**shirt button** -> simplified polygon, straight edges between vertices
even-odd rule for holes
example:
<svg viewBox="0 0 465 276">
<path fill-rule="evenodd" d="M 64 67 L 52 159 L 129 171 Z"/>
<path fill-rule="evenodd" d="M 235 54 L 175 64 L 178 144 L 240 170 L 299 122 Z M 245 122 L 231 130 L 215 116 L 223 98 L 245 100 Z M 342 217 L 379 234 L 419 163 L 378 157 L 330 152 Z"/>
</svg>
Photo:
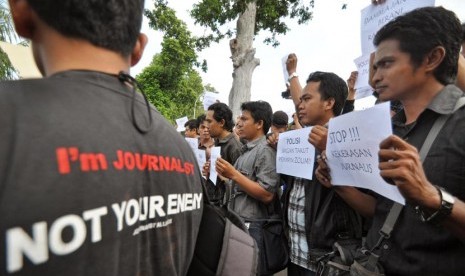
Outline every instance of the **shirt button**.
<svg viewBox="0 0 465 276">
<path fill-rule="evenodd" d="M 389 250 L 389 245 L 388 244 L 384 244 L 383 247 L 383 249 L 387 250 L 388 248 Z"/>
</svg>

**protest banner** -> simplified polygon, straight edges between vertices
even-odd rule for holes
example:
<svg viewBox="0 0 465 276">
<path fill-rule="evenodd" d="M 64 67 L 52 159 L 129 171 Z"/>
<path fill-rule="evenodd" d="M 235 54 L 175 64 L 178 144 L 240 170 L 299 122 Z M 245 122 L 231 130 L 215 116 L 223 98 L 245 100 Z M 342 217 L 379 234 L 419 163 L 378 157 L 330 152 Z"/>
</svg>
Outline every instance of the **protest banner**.
<svg viewBox="0 0 465 276">
<path fill-rule="evenodd" d="M 201 149 L 196 149 L 194 152 L 196 156 L 199 167 L 201 172 L 203 167 L 206 162 L 206 151 Z"/>
<path fill-rule="evenodd" d="M 289 73 L 288 75 L 287 67 L 286 63 L 289 55 L 285 55 L 284 57 L 283 55 L 282 62 L 282 66 L 284 81 L 285 84 L 289 84 L 288 77 L 289 79 Z"/>
<path fill-rule="evenodd" d="M 376 33 L 388 22 L 401 15 L 420 7 L 434 6 L 435 2 L 434 0 L 424 0 L 420 1 L 416 0 L 386 0 L 386 2 L 382 4 L 376 5 L 371 4 L 361 11 L 361 36 L 362 54 L 365 55 L 369 54 L 375 51 L 375 48 L 373 44 L 373 40 Z"/>
<path fill-rule="evenodd" d="M 217 179 L 216 165 L 215 164 L 218 157 L 222 157 L 220 155 L 220 151 L 221 147 L 213 147 L 211 148 L 210 163 L 210 172 L 209 179 L 214 183 L 212 184 L 216 185 Z"/>
<path fill-rule="evenodd" d="M 193 138 L 185 137 L 185 139 L 188 143 L 189 145 L 192 149 L 194 152 L 197 148 L 198 150 L 199 143 L 197 138 Z"/>
<path fill-rule="evenodd" d="M 392 134 L 392 130 L 390 114 L 390 104 L 387 102 L 362 111 L 353 112 L 333 118 L 329 123 L 327 145 L 326 149 L 327 163 L 330 169 L 331 181 L 332 185 L 340 185 L 353 186 L 368 189 L 399 203 L 404 204 L 406 203 L 396 186 L 389 184 L 380 176 L 378 152 L 380 142 Z"/>
<path fill-rule="evenodd" d="M 217 102 L 218 98 L 218 94 L 217 93 L 209 92 L 205 92 L 203 98 L 203 102 L 204 110 L 207 111 L 209 106 Z"/>
<path fill-rule="evenodd" d="M 199 166 L 200 170 L 202 170 L 204 163 L 205 165 L 206 159 L 206 154 L 205 150 L 199 149 L 198 146 L 198 140 L 197 138 L 193 138 L 185 137 L 186 140 L 193 151 L 197 159 L 197 162 Z"/>
<path fill-rule="evenodd" d="M 299 177 L 312 180 L 313 172 L 315 153 L 315 147 L 308 142 L 309 134 L 312 128 L 311 127 L 280 133 L 277 147 L 276 168 L 278 173 Z"/>
<path fill-rule="evenodd" d="M 368 54 L 360 57 L 354 60 L 354 62 L 357 68 L 358 74 L 354 87 L 356 90 L 355 99 L 359 99 L 372 95 L 373 90 L 369 84 L 369 74 L 370 58 L 370 54 Z"/>
<path fill-rule="evenodd" d="M 181 132 L 185 130 L 184 124 L 188 121 L 188 117 L 186 115 L 185 117 L 179 118 L 174 121 L 176 121 L 177 129 L 178 132 Z"/>
</svg>

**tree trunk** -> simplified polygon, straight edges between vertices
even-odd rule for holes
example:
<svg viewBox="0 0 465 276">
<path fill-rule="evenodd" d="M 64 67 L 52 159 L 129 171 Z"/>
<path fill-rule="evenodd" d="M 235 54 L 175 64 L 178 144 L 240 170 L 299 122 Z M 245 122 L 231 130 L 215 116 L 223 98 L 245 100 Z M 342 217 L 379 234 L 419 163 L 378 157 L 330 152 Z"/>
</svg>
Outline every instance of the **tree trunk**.
<svg viewBox="0 0 465 276">
<path fill-rule="evenodd" d="M 254 37 L 254 31 L 256 16 L 256 2 L 254 1 L 248 4 L 244 13 L 239 16 L 237 23 L 237 34 L 236 38 L 230 41 L 230 49 L 232 54 L 231 58 L 233 63 L 233 82 L 229 97 L 229 105 L 233 113 L 233 119 L 235 120 L 238 115 L 240 115 L 240 106 L 243 102 L 250 101 L 251 95 L 251 82 L 254 69 L 260 64 L 260 60 L 255 58 L 255 50 L 252 46 Z"/>
</svg>

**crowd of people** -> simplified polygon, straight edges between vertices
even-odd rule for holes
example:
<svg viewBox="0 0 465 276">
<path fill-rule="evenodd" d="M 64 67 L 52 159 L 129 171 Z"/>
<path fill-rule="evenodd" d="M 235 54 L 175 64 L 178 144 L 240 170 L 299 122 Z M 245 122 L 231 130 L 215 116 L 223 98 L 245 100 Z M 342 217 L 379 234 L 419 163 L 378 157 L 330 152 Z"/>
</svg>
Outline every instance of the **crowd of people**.
<svg viewBox="0 0 465 276">
<path fill-rule="evenodd" d="M 356 71 L 345 80 L 331 72 L 309 72 L 302 87 L 297 70 L 297 55 L 290 54 L 285 64 L 289 77 L 288 91 L 296 109 L 290 124 L 288 115 L 282 111 L 274 111 L 267 101 L 242 102 L 240 116 L 236 119 L 228 105 L 218 102 L 210 105 L 206 113 L 185 123 L 185 137 L 198 139 L 198 148 L 206 152 L 206 163 L 200 168 L 194 154 L 184 139 L 148 102 L 128 70 L 141 59 L 148 37 L 140 33 L 144 4 L 144 0 L 92 1 L 18 0 L 9 2 L 17 33 L 31 41 L 35 60 L 44 78 L 0 82 L 0 242 L 1 248 L 0 268 L 3 275 L 186 275 L 193 255 L 202 215 L 204 195 L 213 205 L 228 208 L 242 219 L 259 248 L 259 255 L 266 251 L 261 230 L 263 220 L 272 217 L 282 218 L 289 250 L 288 275 L 316 275 L 320 259 L 332 252 L 335 242 L 354 239 L 367 248 L 377 248 L 377 255 L 386 275 L 461 275 L 465 269 L 461 261 L 465 256 L 465 141 L 461 134 L 465 129 L 465 107 L 461 106 L 465 89 L 465 27 L 453 12 L 440 7 L 420 8 L 399 16 L 380 29 L 374 38 L 376 49 L 370 63 L 370 84 L 379 102 L 391 102 L 392 135 L 381 142 L 378 154 L 380 175 L 388 182 L 396 186 L 406 201 L 390 234 L 379 239 L 394 202 L 382 195 L 352 186 L 333 186 L 326 156 L 328 122 L 333 118 L 354 111 Z M 312 180 L 276 173 L 277 144 L 283 132 L 312 126 L 308 141 L 315 149 L 315 165 Z M 424 159 L 419 154 L 438 118 L 446 118 Z M 214 163 L 210 162 L 212 147 L 220 147 L 220 155 Z M 218 174 L 215 182 L 209 177 L 212 166 Z M 261 268 L 265 259 L 259 258 Z"/>
</svg>

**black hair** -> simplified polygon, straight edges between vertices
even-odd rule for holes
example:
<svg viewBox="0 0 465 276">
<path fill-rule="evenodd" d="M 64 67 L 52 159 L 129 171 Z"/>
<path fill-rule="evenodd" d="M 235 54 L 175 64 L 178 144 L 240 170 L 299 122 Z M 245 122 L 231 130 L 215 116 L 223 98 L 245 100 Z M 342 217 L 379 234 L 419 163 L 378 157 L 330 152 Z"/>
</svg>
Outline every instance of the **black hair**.
<svg viewBox="0 0 465 276">
<path fill-rule="evenodd" d="M 318 90 L 321 96 L 322 100 L 327 100 L 333 98 L 335 102 L 332 109 L 334 116 L 337 116 L 341 114 L 348 94 L 348 88 L 346 82 L 341 78 L 335 74 L 330 72 L 323 72 L 317 71 L 310 74 L 306 82 L 319 82 L 319 88 Z"/>
<path fill-rule="evenodd" d="M 200 127 L 200 126 L 206 119 L 206 115 L 204 114 L 200 115 L 197 117 L 198 126 Z"/>
<path fill-rule="evenodd" d="M 184 125 L 184 127 L 187 127 L 192 130 L 193 129 L 197 129 L 199 128 L 199 124 L 197 119 L 190 119 L 192 120 L 188 120 Z"/>
<path fill-rule="evenodd" d="M 378 47 L 380 43 L 388 39 L 394 39 L 399 41 L 399 47 L 401 51 L 410 55 L 411 61 L 414 67 L 420 66 L 424 59 L 435 47 L 440 46 L 445 47 L 445 56 L 443 62 L 434 70 L 434 75 L 438 81 L 445 85 L 455 82 L 458 68 L 458 60 L 462 37 L 462 30 L 460 22 L 456 15 L 451 11 L 447 10 L 442 7 L 425 7 L 414 10 L 396 18 L 388 23 L 377 32 L 374 39 L 374 45 Z"/>
<path fill-rule="evenodd" d="M 462 23 L 461 28 L 462 26 L 462 38 L 461 42 L 464 43 L 465 43 L 465 23 Z"/>
<path fill-rule="evenodd" d="M 226 130 L 231 132 L 234 126 L 232 111 L 231 110 L 226 104 L 222 103 L 214 103 L 208 107 L 208 111 L 209 110 L 213 111 L 213 116 L 216 121 L 221 122 L 221 119 L 225 121 L 224 127 L 222 127 Z"/>
<path fill-rule="evenodd" d="M 283 127 L 288 125 L 288 123 L 289 119 L 287 114 L 283 111 L 280 110 L 273 113 L 272 118 L 272 125 L 276 126 L 277 127 Z"/>
<path fill-rule="evenodd" d="M 65 36 L 86 40 L 96 46 L 108 49 L 118 53 L 125 57 L 131 54 L 137 40 L 141 28 L 144 5 L 144 0 L 35 0 L 27 0 L 32 8 L 44 22 L 61 34 Z"/>
<path fill-rule="evenodd" d="M 255 122 L 257 122 L 261 120 L 263 121 L 263 130 L 265 135 L 268 131 L 271 125 L 271 121 L 272 115 L 273 114 L 271 105 L 268 102 L 264 101 L 248 101 L 250 102 L 245 102 L 241 104 L 241 110 L 244 111 L 248 111 L 252 114 L 251 115 Z"/>
</svg>

